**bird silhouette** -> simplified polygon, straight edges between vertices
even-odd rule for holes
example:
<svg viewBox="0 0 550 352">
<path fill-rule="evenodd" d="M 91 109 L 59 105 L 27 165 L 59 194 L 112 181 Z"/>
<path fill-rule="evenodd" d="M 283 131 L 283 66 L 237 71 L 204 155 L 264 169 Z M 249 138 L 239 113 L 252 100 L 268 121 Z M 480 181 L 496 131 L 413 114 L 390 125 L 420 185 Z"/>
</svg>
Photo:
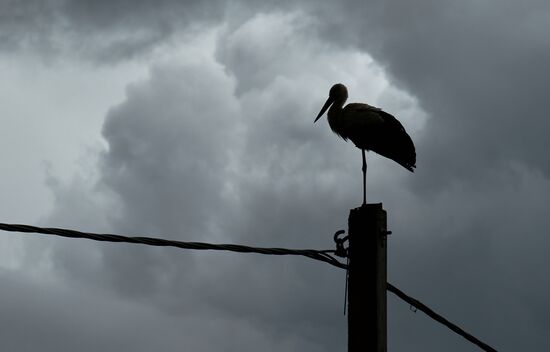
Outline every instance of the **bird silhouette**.
<svg viewBox="0 0 550 352">
<path fill-rule="evenodd" d="M 416 154 L 414 144 L 402 125 L 395 117 L 379 108 L 363 103 L 351 103 L 343 107 L 349 95 L 347 89 L 343 84 L 338 83 L 332 86 L 329 93 L 329 97 L 314 121 L 315 122 L 327 111 L 329 125 L 333 132 L 345 140 L 350 140 L 362 151 L 363 167 L 363 205 L 366 205 L 366 174 L 367 168 L 365 151 L 373 151 L 400 164 L 413 173 L 416 166 Z"/>
</svg>

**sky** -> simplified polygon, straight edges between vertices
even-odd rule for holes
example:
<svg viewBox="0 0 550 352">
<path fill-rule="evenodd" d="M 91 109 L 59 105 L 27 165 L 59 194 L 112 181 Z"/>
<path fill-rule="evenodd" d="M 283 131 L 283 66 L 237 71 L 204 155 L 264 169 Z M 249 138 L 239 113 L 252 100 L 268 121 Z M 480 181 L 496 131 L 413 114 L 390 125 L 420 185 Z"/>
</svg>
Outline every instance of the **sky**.
<svg viewBox="0 0 550 352">
<path fill-rule="evenodd" d="M 548 83 L 550 79 L 550 4 L 546 1 L 357 1 L 148 1 L 4 0 L 0 2 L 0 104 L 2 175 L 0 221 L 179 240 L 293 248 L 334 249 L 333 232 L 347 227 L 348 212 L 362 202 L 360 150 L 333 135 L 325 118 L 313 123 L 334 82 L 348 86 L 350 102 L 368 102 L 399 118 L 416 145 L 417 167 L 414 175 L 390 160 L 368 152 L 367 201 L 382 202 L 389 215 L 388 281 L 498 350 L 550 350 L 550 295 L 548 218 L 550 183 Z M 0 343 L 3 351 L 258 351 L 344 351 L 347 347 L 347 318 L 343 314 L 345 271 L 307 258 L 214 252 L 200 252 L 2 232 L 0 236 Z M 475 346 L 388 293 L 388 350 L 393 351 L 475 351 Z"/>
</svg>

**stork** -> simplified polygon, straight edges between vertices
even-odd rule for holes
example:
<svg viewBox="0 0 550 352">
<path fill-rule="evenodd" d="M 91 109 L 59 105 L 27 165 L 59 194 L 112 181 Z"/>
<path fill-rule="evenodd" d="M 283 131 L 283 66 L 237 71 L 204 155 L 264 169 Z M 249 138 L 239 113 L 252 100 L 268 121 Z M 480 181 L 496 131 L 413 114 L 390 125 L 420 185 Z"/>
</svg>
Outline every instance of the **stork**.
<svg viewBox="0 0 550 352">
<path fill-rule="evenodd" d="M 315 120 L 315 122 L 328 110 L 328 123 L 333 132 L 346 141 L 350 140 L 362 151 L 363 191 L 363 205 L 366 205 L 366 175 L 367 167 L 365 151 L 373 151 L 400 164 L 409 171 L 414 172 L 416 161 L 416 154 L 414 144 L 402 125 L 395 117 L 379 108 L 363 103 L 351 103 L 343 107 L 349 95 L 347 89 L 343 84 L 338 83 L 331 87 L 328 98 Z"/>
</svg>

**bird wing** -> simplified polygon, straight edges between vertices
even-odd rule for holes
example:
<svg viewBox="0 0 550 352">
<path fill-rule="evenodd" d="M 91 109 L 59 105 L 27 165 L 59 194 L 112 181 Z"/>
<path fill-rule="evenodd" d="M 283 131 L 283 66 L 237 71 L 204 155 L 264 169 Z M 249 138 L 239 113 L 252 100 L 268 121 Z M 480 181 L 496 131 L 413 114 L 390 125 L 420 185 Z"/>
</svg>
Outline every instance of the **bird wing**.
<svg viewBox="0 0 550 352">
<path fill-rule="evenodd" d="M 389 128 L 400 131 L 405 132 L 403 125 L 392 115 L 384 111 L 380 108 L 366 104 L 362 103 L 354 103 L 346 105 L 345 109 L 345 115 L 350 115 L 361 116 L 362 118 L 356 120 L 363 125 L 366 125 L 374 123 L 381 123 L 385 125 Z"/>
<path fill-rule="evenodd" d="M 388 138 L 384 142 L 380 144 L 381 148 L 373 148 L 374 151 L 397 162 L 412 172 L 416 165 L 416 153 L 414 144 L 403 126 L 395 117 L 388 113 L 381 110 L 378 112 L 384 122 L 384 129 L 387 133 Z"/>
<path fill-rule="evenodd" d="M 345 106 L 342 112 L 341 117 L 342 129 L 347 132 L 349 139 L 355 133 L 362 131 L 362 132 L 371 130 L 385 121 L 380 113 L 383 112 L 381 109 L 367 104 L 357 103 L 352 103 Z"/>
<path fill-rule="evenodd" d="M 383 110 L 380 108 L 363 103 L 349 103 L 344 109 L 345 111 L 351 113 L 357 113 L 374 112 L 378 112 Z"/>
<path fill-rule="evenodd" d="M 347 132 L 346 135 L 359 148 L 373 151 L 397 162 L 412 172 L 416 162 L 416 156 L 415 147 L 410 137 L 403 126 L 395 117 L 379 108 L 366 104 L 353 103 L 348 105 L 343 109 L 342 118 L 342 123 Z"/>
</svg>

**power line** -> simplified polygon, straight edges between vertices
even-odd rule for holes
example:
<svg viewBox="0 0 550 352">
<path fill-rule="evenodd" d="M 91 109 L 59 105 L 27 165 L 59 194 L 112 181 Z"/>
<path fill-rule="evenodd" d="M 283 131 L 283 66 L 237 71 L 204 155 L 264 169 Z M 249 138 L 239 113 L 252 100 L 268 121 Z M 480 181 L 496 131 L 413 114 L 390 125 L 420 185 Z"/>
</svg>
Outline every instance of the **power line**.
<svg viewBox="0 0 550 352">
<path fill-rule="evenodd" d="M 256 253 L 268 255 L 298 255 L 325 262 L 340 268 L 346 268 L 346 264 L 340 262 L 330 254 L 336 252 L 332 250 L 293 249 L 279 248 L 251 247 L 242 245 L 230 244 L 214 244 L 199 242 L 186 242 L 149 237 L 133 237 L 114 234 L 103 234 L 82 232 L 73 230 L 57 228 L 43 228 L 34 226 L 19 224 L 10 224 L 0 223 L 0 230 L 14 232 L 35 233 L 73 238 L 83 238 L 97 241 L 118 242 L 122 242 L 155 246 L 162 246 L 175 247 L 184 249 L 203 250 L 217 250 L 230 251 L 244 253 Z"/>
<path fill-rule="evenodd" d="M 347 269 L 347 265 L 339 261 L 331 255 L 346 256 L 347 253 L 343 247 L 343 243 L 347 238 L 340 239 L 337 237 L 345 231 L 338 231 L 335 235 L 335 240 L 337 244 L 337 250 L 288 249 L 282 248 L 248 247 L 250 246 L 230 244 L 214 244 L 199 242 L 185 242 L 149 237 L 133 237 L 114 234 L 103 234 L 82 232 L 68 229 L 54 228 L 43 228 L 29 225 L 0 223 L 0 230 L 13 232 L 34 233 L 59 236 L 70 238 L 83 238 L 97 241 L 120 242 L 158 246 L 165 246 L 197 250 L 217 250 L 230 251 L 242 253 L 255 253 L 269 255 L 298 255 L 325 262 L 340 268 Z M 473 336 L 435 312 L 431 309 L 419 301 L 409 296 L 389 283 L 387 283 L 387 290 L 426 314 L 433 319 L 437 321 L 476 345 L 485 351 L 492 352 L 496 352 L 496 350 Z"/>
<path fill-rule="evenodd" d="M 411 305 L 420 310 L 433 319 L 444 325 L 459 335 L 481 348 L 482 350 L 492 352 L 496 352 L 496 350 L 490 346 L 468 333 L 461 328 L 447 320 L 447 319 L 436 313 L 431 309 L 419 301 L 409 296 L 402 291 L 397 288 L 389 283 L 387 283 L 387 290 L 391 292 L 403 300 Z"/>
</svg>

